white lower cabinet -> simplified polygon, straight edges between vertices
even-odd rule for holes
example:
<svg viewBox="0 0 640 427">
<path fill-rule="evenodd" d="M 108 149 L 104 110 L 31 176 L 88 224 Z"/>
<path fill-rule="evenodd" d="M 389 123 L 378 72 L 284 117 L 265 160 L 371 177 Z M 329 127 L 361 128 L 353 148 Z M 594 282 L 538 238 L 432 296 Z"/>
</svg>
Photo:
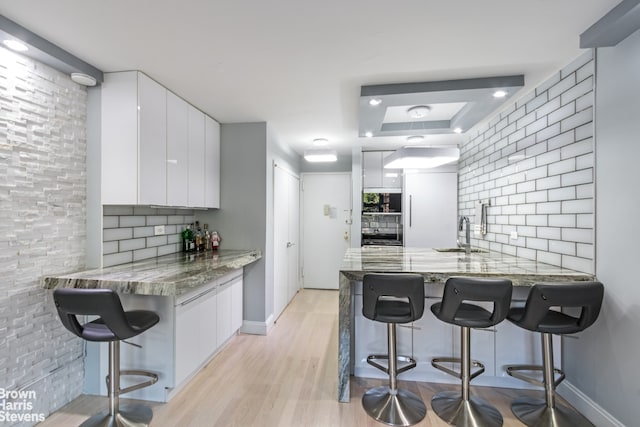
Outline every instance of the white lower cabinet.
<svg viewBox="0 0 640 427">
<path fill-rule="evenodd" d="M 139 369 L 157 373 L 159 378 L 157 384 L 126 394 L 127 398 L 167 402 L 211 359 L 242 325 L 242 305 L 243 269 L 238 269 L 227 274 L 186 294 L 176 297 L 124 294 L 120 295 L 124 310 L 142 309 L 155 311 L 160 317 L 159 323 L 143 333 L 126 341 L 143 346 L 140 348 L 121 343 L 121 369 Z M 86 370 L 84 392 L 88 394 L 107 395 L 104 379 L 108 372 L 108 344 L 87 342 Z M 135 377 L 132 382 L 123 377 L 121 386 L 125 387 L 139 380 Z"/>
</svg>

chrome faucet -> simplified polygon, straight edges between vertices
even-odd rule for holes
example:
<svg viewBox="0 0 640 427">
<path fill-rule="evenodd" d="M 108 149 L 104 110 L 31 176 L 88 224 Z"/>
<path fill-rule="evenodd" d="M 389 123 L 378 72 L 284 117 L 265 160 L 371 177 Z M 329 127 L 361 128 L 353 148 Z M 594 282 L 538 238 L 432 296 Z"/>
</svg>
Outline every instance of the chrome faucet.
<svg viewBox="0 0 640 427">
<path fill-rule="evenodd" d="M 468 217 L 466 216 L 461 216 L 459 220 L 459 231 L 463 231 L 463 226 L 466 222 L 466 227 L 465 236 L 466 244 L 462 245 L 458 242 L 459 246 L 463 246 L 464 246 L 465 250 L 465 252 L 468 256 L 471 252 L 470 233 L 470 221 Z"/>
</svg>

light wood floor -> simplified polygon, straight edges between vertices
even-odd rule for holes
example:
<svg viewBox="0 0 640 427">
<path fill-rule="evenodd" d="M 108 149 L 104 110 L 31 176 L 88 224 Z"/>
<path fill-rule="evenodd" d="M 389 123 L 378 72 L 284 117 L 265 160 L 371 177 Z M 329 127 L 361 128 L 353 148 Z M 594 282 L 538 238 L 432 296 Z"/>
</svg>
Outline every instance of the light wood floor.
<svg viewBox="0 0 640 427">
<path fill-rule="evenodd" d="M 361 395 L 367 389 L 381 384 L 385 381 L 353 378 L 351 384 L 351 403 L 337 402 L 337 367 L 338 291 L 301 290 L 267 336 L 238 335 L 168 404 L 153 404 L 154 417 L 151 425 L 156 427 L 251 426 L 315 426 L 322 427 L 345 426 L 382 426 L 366 414 L 361 406 Z M 106 397 L 81 396 L 48 418 L 41 426 L 69 427 L 78 425 L 89 416 L 107 407 Z M 510 412 L 509 402 L 523 391 L 472 386 L 472 392 L 491 402 L 503 414 L 505 426 L 523 426 Z M 430 400 L 435 393 L 442 390 L 453 390 L 459 387 L 445 385 L 400 381 L 400 385 L 420 395 L 428 407 L 426 418 L 418 426 L 447 426 L 431 409 Z"/>
</svg>

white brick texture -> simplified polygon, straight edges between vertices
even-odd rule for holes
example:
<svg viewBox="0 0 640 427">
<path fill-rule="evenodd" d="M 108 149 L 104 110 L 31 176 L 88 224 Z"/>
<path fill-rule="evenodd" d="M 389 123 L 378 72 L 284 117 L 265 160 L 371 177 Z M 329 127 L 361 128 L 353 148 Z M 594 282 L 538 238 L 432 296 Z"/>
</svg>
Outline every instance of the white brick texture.
<svg viewBox="0 0 640 427">
<path fill-rule="evenodd" d="M 72 82 L 68 76 L 53 69 L 0 48 L 0 276 L 0 387 L 9 390 L 23 389 L 36 392 L 37 397 L 30 412 L 48 415 L 81 394 L 84 371 L 82 341 L 63 328 L 57 316 L 50 291 L 40 289 L 39 282 L 42 275 L 78 270 L 84 267 L 86 207 L 86 89 Z M 12 425 L 28 426 L 34 423 L 21 423 Z"/>
<path fill-rule="evenodd" d="M 593 92 L 594 72 L 593 55 L 590 51 L 583 54 L 500 115 L 492 119 L 461 146 L 461 156 L 459 164 L 459 212 L 476 222 L 474 207 L 478 199 L 489 199 L 492 205 L 487 214 L 491 232 L 484 236 L 472 236 L 474 245 L 586 272 L 593 273 L 593 122 Z M 523 238 L 512 240 L 507 235 L 516 228 Z"/>
</svg>

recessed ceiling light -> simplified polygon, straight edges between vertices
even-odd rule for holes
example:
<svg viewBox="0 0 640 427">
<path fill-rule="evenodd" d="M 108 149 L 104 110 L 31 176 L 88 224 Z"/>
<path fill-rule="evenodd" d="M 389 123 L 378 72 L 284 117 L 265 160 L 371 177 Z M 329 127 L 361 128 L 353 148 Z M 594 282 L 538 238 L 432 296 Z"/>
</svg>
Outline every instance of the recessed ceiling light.
<svg viewBox="0 0 640 427">
<path fill-rule="evenodd" d="M 370 138 L 374 135 L 372 133 L 371 131 L 367 131 L 365 134 L 365 137 Z"/>
<path fill-rule="evenodd" d="M 507 92 L 503 90 L 498 90 L 494 92 L 493 95 L 496 98 L 501 98 L 506 96 L 507 94 Z"/>
<path fill-rule="evenodd" d="M 369 104 L 372 106 L 377 106 L 382 103 L 382 100 L 378 98 L 373 98 L 369 100 Z"/>
<path fill-rule="evenodd" d="M 415 135 L 407 137 L 407 141 L 413 143 L 421 142 L 424 138 L 424 136 L 420 135 Z"/>
<path fill-rule="evenodd" d="M 462 133 L 462 129 L 458 127 L 454 129 L 453 130 L 454 133 L 460 134 Z"/>
<path fill-rule="evenodd" d="M 24 44 L 23 43 L 16 40 L 10 39 L 5 39 L 7 40 L 3 40 L 3 44 L 9 48 L 15 51 L 19 52 L 23 52 L 28 50 L 28 47 Z"/>
<path fill-rule="evenodd" d="M 407 113 L 411 118 L 416 119 L 422 118 L 428 115 L 431 110 L 431 108 L 427 106 L 423 105 L 418 105 L 420 106 L 415 106 L 408 109 Z"/>
<path fill-rule="evenodd" d="M 324 138 L 317 138 L 313 140 L 313 145 L 316 146 L 324 146 L 328 144 L 328 140 Z"/>
</svg>

